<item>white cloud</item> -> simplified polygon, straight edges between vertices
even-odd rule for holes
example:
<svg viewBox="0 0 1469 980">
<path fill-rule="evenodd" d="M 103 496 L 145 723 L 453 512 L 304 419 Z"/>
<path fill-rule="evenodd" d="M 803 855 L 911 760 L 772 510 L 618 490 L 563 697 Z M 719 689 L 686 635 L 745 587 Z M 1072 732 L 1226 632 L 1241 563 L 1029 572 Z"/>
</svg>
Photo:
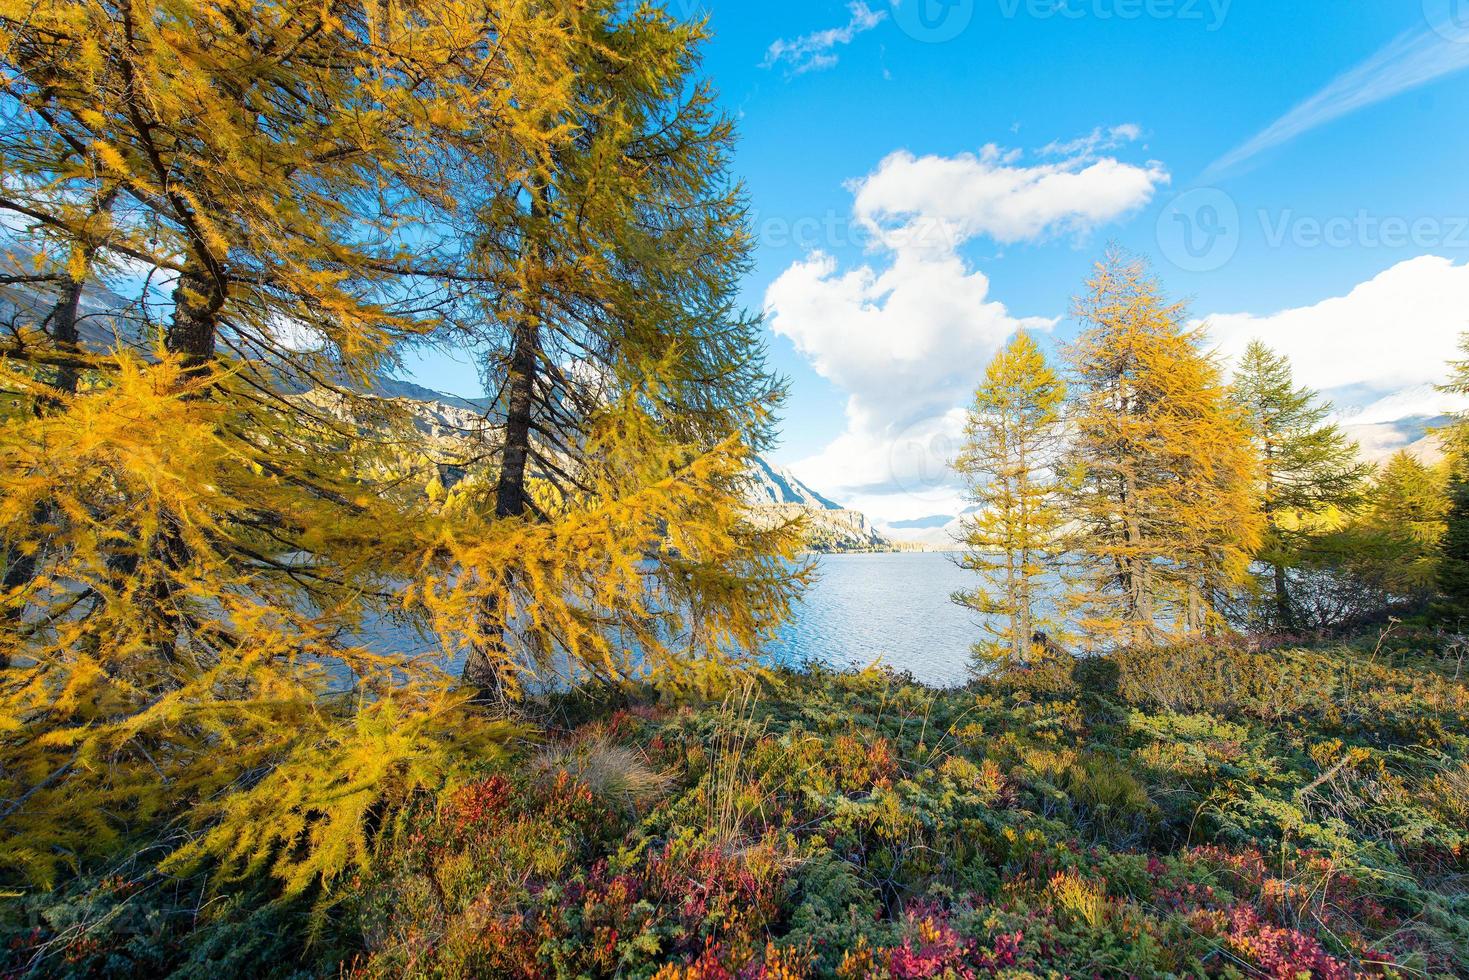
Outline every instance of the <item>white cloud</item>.
<svg viewBox="0 0 1469 980">
<path fill-rule="evenodd" d="M 1469 67 L 1469 33 L 1457 37 L 1449 32 L 1462 29 L 1448 24 L 1409 32 L 1399 37 L 1361 64 L 1346 72 L 1251 139 L 1212 164 L 1202 179 L 1206 182 L 1266 151 L 1290 141 L 1312 130 L 1357 111 Z"/>
<path fill-rule="evenodd" d="M 1469 399 L 1461 395 L 1439 391 L 1434 385 L 1425 384 L 1414 386 L 1386 395 L 1360 407 L 1346 406 L 1338 413 L 1341 423 L 1352 426 L 1368 426 L 1390 424 L 1409 419 L 1432 419 L 1469 408 Z"/>
<path fill-rule="evenodd" d="M 820 491 L 871 509 L 874 516 L 899 520 L 944 512 L 959 500 L 948 464 L 954 458 L 970 392 L 996 350 L 1018 329 L 1050 330 L 1056 319 L 1015 316 L 991 294 L 989 277 L 966 262 L 958 248 L 977 236 L 1010 242 L 1088 231 L 1142 207 L 1168 175 L 1159 165 L 1133 166 L 1112 159 L 1089 161 L 1076 158 L 1026 167 L 1015 153 L 991 147 L 980 153 L 943 157 L 893 153 L 869 176 L 853 184 L 855 219 L 875 232 L 880 261 L 843 271 L 834 257 L 816 251 L 790 266 L 767 290 L 764 306 L 774 333 L 789 338 L 819 374 L 847 394 L 845 431 L 821 452 L 792 466 L 799 477 Z"/>
<path fill-rule="evenodd" d="M 780 39 L 770 44 L 761 67 L 769 69 L 782 64 L 787 66 L 792 75 L 831 68 L 839 62 L 834 49 L 851 43 L 857 35 L 873 29 L 887 18 L 887 11 L 873 11 L 863 0 L 856 0 L 848 5 L 850 17 L 846 25 L 816 32 L 790 40 Z"/>
<path fill-rule="evenodd" d="M 894 247 L 915 241 L 944 247 L 983 235 L 1005 244 L 1071 233 L 1083 233 L 1133 212 L 1150 202 L 1157 187 L 1170 181 L 1168 171 L 1157 161 L 1140 166 L 1109 158 L 1093 159 L 1093 149 L 1082 146 L 1083 153 L 1057 162 L 1026 166 L 1019 162 L 1019 153 L 990 145 L 977 154 L 919 157 L 901 150 L 884 159 L 876 171 L 858 184 L 854 211 L 859 221 Z"/>
<path fill-rule="evenodd" d="M 1399 263 L 1342 296 L 1269 315 L 1233 314 L 1214 316 L 1207 321 L 1212 338 L 1226 357 L 1233 359 L 1256 337 L 1291 360 L 1297 382 L 1321 391 L 1336 406 L 1336 418 L 1369 459 L 1380 460 L 1403 448 L 1431 460 L 1438 452 L 1436 440 L 1428 437 L 1428 422 L 1449 413 L 1469 410 L 1469 398 L 1436 390 L 1449 374 L 1449 362 L 1462 359 L 1458 339 L 1469 327 L 1469 263 L 1457 266 L 1449 259 L 1428 255 Z"/>
<path fill-rule="evenodd" d="M 1457 265 L 1450 259 L 1428 255 L 1401 262 L 1340 297 L 1330 298 L 1316 304 L 1261 316 L 1245 313 L 1212 316 L 1208 320 L 1210 334 L 1226 356 L 1237 356 L 1251 339 L 1257 338 L 1291 359 L 1299 382 L 1322 391 L 1345 395 L 1338 399 L 1345 409 L 1364 404 L 1364 397 L 1378 402 L 1377 413 L 1396 403 L 1401 409 L 1410 399 L 1384 402 L 1380 398 L 1416 386 L 1422 403 L 1424 388 L 1445 380 L 1448 361 L 1459 359 L 1459 335 L 1469 329 L 1469 263 Z"/>
<path fill-rule="evenodd" d="M 1128 123 L 1104 128 L 1100 126 L 1085 136 L 1068 141 L 1055 141 L 1035 151 L 1042 156 L 1081 157 L 1090 158 L 1098 153 L 1119 148 L 1140 139 L 1142 135 L 1142 128 L 1136 124 Z"/>
<path fill-rule="evenodd" d="M 818 373 L 847 394 L 846 430 L 821 452 L 794 465 L 797 475 L 826 494 L 890 488 L 924 496 L 948 484 L 947 465 L 962 425 L 962 406 L 989 358 L 1020 326 L 1046 331 L 1054 320 L 1017 318 L 989 295 L 990 281 L 956 255 L 936 257 L 917 251 L 898 252 L 890 266 L 880 272 L 867 265 L 842 273 L 834 259 L 818 252 L 788 268 L 768 289 L 765 302 L 773 331 L 790 339 Z"/>
</svg>

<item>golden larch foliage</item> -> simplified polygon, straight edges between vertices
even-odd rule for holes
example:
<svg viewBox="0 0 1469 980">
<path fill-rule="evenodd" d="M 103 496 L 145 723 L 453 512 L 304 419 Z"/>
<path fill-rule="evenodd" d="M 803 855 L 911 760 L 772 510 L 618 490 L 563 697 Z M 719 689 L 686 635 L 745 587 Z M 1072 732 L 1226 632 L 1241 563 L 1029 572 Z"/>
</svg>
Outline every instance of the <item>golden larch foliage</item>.
<svg viewBox="0 0 1469 980">
<path fill-rule="evenodd" d="M 964 448 L 954 465 L 969 485 L 969 498 L 979 509 L 964 520 L 965 567 L 980 574 L 982 583 L 977 589 L 957 594 L 955 600 L 981 614 L 988 639 L 976 646 L 977 667 L 995 663 L 1025 664 L 1033 655 L 1032 640 L 1036 633 L 1056 634 L 1060 624 L 1053 613 L 1064 554 L 1059 468 L 1065 386 L 1033 339 L 1023 331 L 993 358 L 977 391 L 966 424 Z"/>
<path fill-rule="evenodd" d="M 1170 636 L 1195 636 L 1221 625 L 1221 607 L 1247 580 L 1249 565 L 1260 545 L 1262 522 L 1255 494 L 1258 464 L 1239 411 L 1229 402 L 1218 364 L 1206 351 L 1203 329 L 1188 326 L 1184 305 L 1167 301 L 1141 262 L 1115 252 L 1100 264 L 1074 311 L 1084 330 L 1068 350 L 1075 403 L 1071 457 L 1074 486 L 1068 515 L 1074 523 L 1072 550 L 1087 566 L 1087 587 L 1075 596 L 1081 628 L 1102 643 L 1152 644 Z"/>
</svg>

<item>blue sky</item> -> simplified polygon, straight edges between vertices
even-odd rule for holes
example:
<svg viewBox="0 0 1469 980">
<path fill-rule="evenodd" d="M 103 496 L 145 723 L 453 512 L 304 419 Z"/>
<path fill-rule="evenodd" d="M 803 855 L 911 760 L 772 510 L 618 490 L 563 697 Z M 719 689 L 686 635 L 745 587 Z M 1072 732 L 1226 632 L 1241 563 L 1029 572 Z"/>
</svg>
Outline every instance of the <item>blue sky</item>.
<svg viewBox="0 0 1469 980">
<path fill-rule="evenodd" d="M 793 382 L 780 449 L 772 455 L 820 491 L 887 521 L 956 512 L 960 498 L 946 467 L 962 405 L 988 359 L 1015 327 L 1025 325 L 1059 342 L 1075 332 L 1066 314 L 1091 265 L 1112 240 L 1149 258 L 1166 287 L 1209 321 L 1225 357 L 1255 335 L 1294 356 L 1301 378 L 1329 392 L 1368 450 L 1392 448 L 1409 420 L 1455 407 L 1432 389 L 1469 313 L 1469 0 L 1291 0 L 901 0 L 774 2 L 767 0 L 668 0 L 675 13 L 707 12 L 714 32 L 705 67 L 742 132 L 734 170 L 747 183 L 760 250 L 743 300 L 767 314 L 774 366 Z M 415 381 L 473 395 L 472 372 L 435 357 L 414 366 Z"/>
</svg>

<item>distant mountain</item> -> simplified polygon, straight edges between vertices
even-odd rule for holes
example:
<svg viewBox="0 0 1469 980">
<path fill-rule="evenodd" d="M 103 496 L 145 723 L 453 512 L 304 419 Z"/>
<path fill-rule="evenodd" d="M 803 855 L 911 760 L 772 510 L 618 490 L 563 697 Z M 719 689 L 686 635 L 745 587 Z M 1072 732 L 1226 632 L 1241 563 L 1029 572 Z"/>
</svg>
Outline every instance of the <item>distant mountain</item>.
<svg viewBox="0 0 1469 980">
<path fill-rule="evenodd" d="M 1426 464 L 1438 463 L 1444 456 L 1443 442 L 1435 431 L 1449 425 L 1453 420 L 1448 416 L 1412 417 L 1384 423 L 1357 423 L 1348 417 L 1341 426 L 1349 437 L 1357 442 L 1365 459 L 1374 462 L 1383 462 L 1399 451 L 1405 451 Z"/>
<path fill-rule="evenodd" d="M 808 530 L 807 544 L 810 550 L 829 553 L 887 551 L 896 549 L 894 543 L 873 526 L 864 514 L 843 508 L 811 488 L 789 471 L 756 455 L 753 460 L 745 495 L 757 517 L 771 526 L 804 517 Z M 375 384 L 373 394 L 415 404 L 423 429 L 437 438 L 452 440 L 463 438 L 483 424 L 484 403 L 449 396 L 410 383 L 388 379 Z M 304 397 L 332 399 L 330 395 L 320 391 L 309 393 Z"/>
<path fill-rule="evenodd" d="M 818 552 L 865 552 L 893 550 L 895 546 L 858 511 L 847 510 L 810 488 L 791 472 L 756 455 L 744 494 L 758 520 L 773 526 L 804 517 L 808 530 L 807 547 Z M 373 385 L 371 394 L 409 404 L 422 430 L 445 447 L 459 446 L 486 424 L 484 402 L 453 397 L 404 381 L 384 378 Z M 347 411 L 340 396 L 322 388 L 298 395 L 339 413 Z M 441 465 L 441 469 L 455 470 L 459 467 Z"/>
<path fill-rule="evenodd" d="M 474 411 L 483 414 L 488 403 L 487 399 L 471 400 L 430 389 L 411 382 L 391 377 L 380 376 L 373 381 L 370 393 L 384 398 L 428 402 L 437 402 L 457 410 Z"/>
<path fill-rule="evenodd" d="M 872 525 L 864 514 L 844 508 L 812 489 L 788 470 L 772 463 L 757 455 L 753 459 L 746 496 L 754 511 L 772 525 L 803 517 L 808 527 L 808 546 L 814 551 L 833 553 L 885 551 L 894 549 L 892 542 Z"/>
<path fill-rule="evenodd" d="M 138 302 L 124 297 L 98 282 L 89 281 L 81 293 L 78 323 L 79 342 L 83 348 L 96 353 L 107 353 L 120 345 L 148 358 L 153 354 L 154 339 L 142 319 Z M 15 285 L 0 284 L 0 326 L 15 321 L 17 326 L 36 327 L 50 313 L 58 298 L 57 288 L 50 282 Z M 396 378 L 381 375 L 370 383 L 365 392 L 386 399 L 400 399 L 444 406 L 456 412 L 484 413 L 485 403 L 447 394 Z M 282 375 L 277 381 L 290 394 L 307 394 L 313 386 L 310 381 Z M 21 275 L 28 271 L 24 264 L 0 252 L 0 275 Z M 328 383 L 345 387 L 362 387 L 344 375 L 325 372 Z"/>
<path fill-rule="evenodd" d="M 746 494 L 751 503 L 765 505 L 798 505 L 818 510 L 838 511 L 843 509 L 837 504 L 813 490 L 787 469 L 771 463 L 759 456 L 754 456 L 754 469 L 751 475 L 752 487 Z"/>
<path fill-rule="evenodd" d="M 894 544 L 871 524 L 863 513 L 845 509 L 808 486 L 788 470 L 755 455 L 746 496 L 752 507 L 772 523 L 805 518 L 809 531 L 808 544 L 813 550 L 827 552 L 893 550 Z M 481 431 L 494 420 L 487 419 L 489 402 L 452 396 L 402 379 L 383 376 L 373 381 L 363 393 L 411 405 L 419 427 L 446 450 Z M 127 300 L 99 286 L 90 285 L 83 295 L 80 329 L 82 346 L 99 352 L 111 349 L 120 342 L 147 355 L 151 348 L 137 319 L 113 315 L 130 307 Z M 54 293 L 45 286 L 0 286 L 0 323 L 10 320 L 40 322 L 55 302 Z M 282 392 L 342 415 L 352 412 L 339 392 L 284 373 L 276 381 Z M 344 377 L 328 377 L 328 384 L 347 388 L 351 383 Z M 457 466 L 442 463 L 440 469 L 459 470 Z"/>
<path fill-rule="evenodd" d="M 879 524 L 881 531 L 899 544 L 931 551 L 951 551 L 960 547 L 959 542 L 963 536 L 963 517 L 977 512 L 978 508 L 971 506 L 961 511 L 959 515 L 939 515 L 913 520 Z"/>
<path fill-rule="evenodd" d="M 937 515 L 914 520 L 890 522 L 885 526 L 895 530 L 925 530 L 945 527 L 956 519 L 951 515 Z"/>
<path fill-rule="evenodd" d="M 81 347 L 104 353 L 122 345 L 145 353 L 152 347 L 143 325 L 134 317 L 117 316 L 118 311 L 135 309 L 135 304 L 99 284 L 89 282 L 82 292 L 79 304 L 77 325 Z M 50 283 L 0 285 L 0 323 L 9 328 L 36 327 L 50 314 L 58 299 L 58 290 Z M 24 275 L 28 270 L 0 256 L 0 275 Z"/>
</svg>

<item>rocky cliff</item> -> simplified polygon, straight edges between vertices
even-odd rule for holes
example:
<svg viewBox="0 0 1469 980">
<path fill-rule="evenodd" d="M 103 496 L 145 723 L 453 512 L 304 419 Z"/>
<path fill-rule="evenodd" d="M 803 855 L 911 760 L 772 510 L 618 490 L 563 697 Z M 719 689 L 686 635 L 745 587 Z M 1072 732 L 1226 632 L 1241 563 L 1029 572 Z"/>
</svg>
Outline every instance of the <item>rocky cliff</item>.
<svg viewBox="0 0 1469 980">
<path fill-rule="evenodd" d="M 874 527 L 861 512 L 845 509 L 810 488 L 789 471 L 756 455 L 746 496 L 758 518 L 773 524 L 803 518 L 807 520 L 808 544 L 811 550 L 830 553 L 884 551 L 893 549 L 892 542 Z"/>
</svg>

